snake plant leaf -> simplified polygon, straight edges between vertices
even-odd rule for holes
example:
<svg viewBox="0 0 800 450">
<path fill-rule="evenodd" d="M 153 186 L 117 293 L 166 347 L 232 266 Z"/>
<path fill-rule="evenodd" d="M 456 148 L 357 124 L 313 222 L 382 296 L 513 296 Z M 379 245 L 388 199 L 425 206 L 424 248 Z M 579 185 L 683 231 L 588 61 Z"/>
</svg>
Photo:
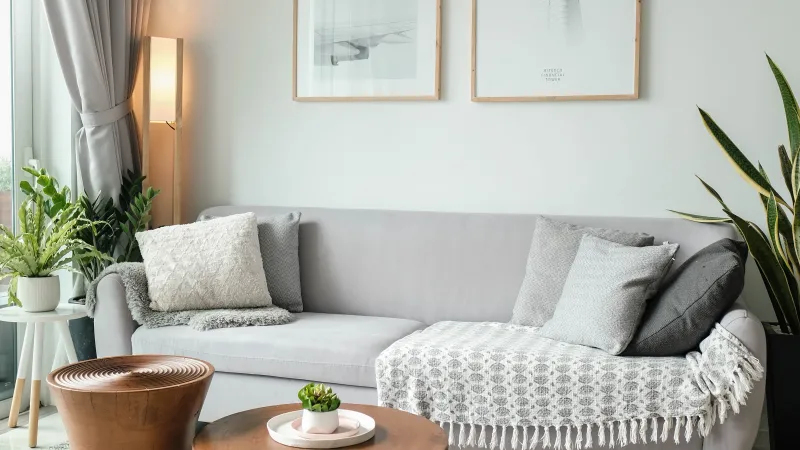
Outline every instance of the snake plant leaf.
<svg viewBox="0 0 800 450">
<path fill-rule="evenodd" d="M 781 240 L 781 235 L 779 227 L 779 210 L 774 193 L 771 193 L 768 198 L 767 207 L 767 221 L 770 239 L 774 250 L 781 258 L 786 266 L 790 266 L 791 265 L 786 252 L 783 247 Z"/>
<path fill-rule="evenodd" d="M 761 194 L 767 196 L 774 190 L 768 181 L 758 170 L 745 156 L 725 133 L 703 109 L 698 108 L 705 125 L 709 132 L 715 139 L 742 178 L 754 187 Z M 789 208 L 793 207 L 777 194 L 776 197 L 777 202 Z"/>
<path fill-rule="evenodd" d="M 795 250 L 795 239 L 792 222 L 788 217 L 783 208 L 777 206 L 778 230 L 782 239 L 778 242 L 784 242 L 784 248 L 787 249 L 786 254 L 790 264 L 789 263 L 790 272 L 796 274 L 795 277 L 800 278 L 800 261 Z M 769 199 L 762 196 L 760 196 L 766 216 L 769 214 L 769 210 L 768 205 Z"/>
<path fill-rule="evenodd" d="M 768 242 L 755 224 L 746 221 L 729 210 L 724 211 L 731 218 L 747 243 L 750 252 L 763 273 L 768 288 L 772 289 L 779 307 L 775 312 L 783 314 L 789 327 L 793 334 L 800 334 L 800 319 L 792 292 L 780 261 L 773 251 Z"/>
<path fill-rule="evenodd" d="M 703 179 L 696 175 L 696 177 L 702 184 L 707 191 L 720 203 L 723 208 L 727 208 L 727 206 L 717 191 L 703 180 Z"/>
<path fill-rule="evenodd" d="M 793 162 L 784 145 L 780 145 L 778 151 L 781 171 L 786 186 L 790 193 L 791 201 L 794 203 L 796 195 L 794 188 L 792 174 Z"/>
<path fill-rule="evenodd" d="M 788 334 L 789 330 L 784 315 L 782 314 L 780 305 L 777 300 L 775 294 L 771 288 L 767 284 L 766 290 L 774 311 L 775 311 L 779 327 L 782 333 Z M 766 276 L 764 272 L 761 268 L 760 264 L 757 263 L 756 265 L 758 269 L 761 276 L 762 280 L 767 280 Z"/>
<path fill-rule="evenodd" d="M 778 85 L 784 106 L 790 142 L 790 154 L 793 158 L 800 148 L 800 108 L 789 84 L 782 72 L 768 54 L 767 56 L 768 62 Z"/>
<path fill-rule="evenodd" d="M 700 223 L 732 223 L 732 219 L 725 217 L 717 217 L 701 215 L 694 214 L 681 212 L 673 210 L 667 210 L 670 212 L 679 216 L 684 219 Z"/>
</svg>

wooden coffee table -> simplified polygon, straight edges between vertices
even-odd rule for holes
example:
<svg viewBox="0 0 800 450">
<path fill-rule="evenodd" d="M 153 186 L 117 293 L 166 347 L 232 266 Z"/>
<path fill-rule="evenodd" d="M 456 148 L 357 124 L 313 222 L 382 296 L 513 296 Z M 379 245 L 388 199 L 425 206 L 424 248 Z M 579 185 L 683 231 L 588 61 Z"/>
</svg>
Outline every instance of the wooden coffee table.
<svg viewBox="0 0 800 450">
<path fill-rule="evenodd" d="M 350 449 L 391 450 L 448 450 L 447 436 L 441 428 L 425 418 L 401 411 L 381 407 L 365 405 L 343 404 L 340 408 L 357 411 L 371 416 L 376 422 L 375 437 L 361 444 L 345 448 Z M 266 427 L 267 421 L 275 416 L 300 409 L 299 403 L 266 407 L 242 412 L 221 419 L 206 426 L 194 440 L 194 450 L 284 450 L 290 448 L 271 440 Z"/>
</svg>

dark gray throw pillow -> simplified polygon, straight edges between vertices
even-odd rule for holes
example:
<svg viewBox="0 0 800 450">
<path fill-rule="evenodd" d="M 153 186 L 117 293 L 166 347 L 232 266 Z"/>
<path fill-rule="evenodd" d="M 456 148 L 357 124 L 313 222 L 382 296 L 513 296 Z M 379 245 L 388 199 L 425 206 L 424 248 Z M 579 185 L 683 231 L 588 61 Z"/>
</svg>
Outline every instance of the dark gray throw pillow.
<svg viewBox="0 0 800 450">
<path fill-rule="evenodd" d="M 744 242 L 728 239 L 722 239 L 702 249 L 685 262 L 664 282 L 662 290 L 648 305 L 640 328 L 623 354 L 627 356 L 667 356 L 682 355 L 697 348 L 723 314 L 732 306 L 743 290 L 745 269 L 748 250 Z"/>
</svg>

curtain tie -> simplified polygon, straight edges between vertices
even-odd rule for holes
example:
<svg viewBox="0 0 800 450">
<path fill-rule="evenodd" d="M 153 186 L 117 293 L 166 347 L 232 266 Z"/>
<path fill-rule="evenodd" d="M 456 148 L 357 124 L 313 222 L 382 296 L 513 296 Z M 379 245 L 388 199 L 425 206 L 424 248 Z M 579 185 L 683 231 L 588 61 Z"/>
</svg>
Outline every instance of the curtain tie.
<svg viewBox="0 0 800 450">
<path fill-rule="evenodd" d="M 114 123 L 132 112 L 133 107 L 131 98 L 129 98 L 112 108 L 103 111 L 84 113 L 80 114 L 83 125 L 86 128 L 91 128 Z"/>
</svg>

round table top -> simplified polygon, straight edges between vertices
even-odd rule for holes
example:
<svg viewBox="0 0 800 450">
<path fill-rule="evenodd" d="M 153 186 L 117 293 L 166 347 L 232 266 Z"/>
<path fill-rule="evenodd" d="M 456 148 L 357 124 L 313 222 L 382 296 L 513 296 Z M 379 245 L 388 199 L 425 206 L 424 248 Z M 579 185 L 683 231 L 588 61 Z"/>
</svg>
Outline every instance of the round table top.
<svg viewBox="0 0 800 450">
<path fill-rule="evenodd" d="M 30 323 L 37 323 L 65 321 L 80 318 L 87 316 L 87 312 L 85 306 L 81 305 L 62 304 L 52 311 L 34 313 L 25 311 L 20 307 L 14 306 L 0 309 L 0 321 L 5 322 Z"/>
<path fill-rule="evenodd" d="M 371 416 L 376 422 L 375 437 L 363 443 L 345 448 L 347 449 L 394 450 L 448 450 L 447 436 L 442 428 L 425 418 L 401 411 L 376 406 L 344 404 L 340 408 L 357 411 Z M 267 421 L 277 415 L 301 409 L 300 403 L 273 406 L 246 411 L 228 416 L 206 426 L 194 440 L 193 450 L 285 450 L 290 448 L 276 442 L 270 438 L 266 425 Z"/>
<path fill-rule="evenodd" d="M 61 389 L 81 392 L 104 393 L 113 393 L 147 391 L 149 392 L 160 389 L 167 389 L 201 381 L 212 376 L 215 368 L 209 363 L 189 357 L 166 355 L 131 355 L 88 360 L 75 363 L 57 369 L 48 375 L 47 380 L 48 384 Z"/>
</svg>

